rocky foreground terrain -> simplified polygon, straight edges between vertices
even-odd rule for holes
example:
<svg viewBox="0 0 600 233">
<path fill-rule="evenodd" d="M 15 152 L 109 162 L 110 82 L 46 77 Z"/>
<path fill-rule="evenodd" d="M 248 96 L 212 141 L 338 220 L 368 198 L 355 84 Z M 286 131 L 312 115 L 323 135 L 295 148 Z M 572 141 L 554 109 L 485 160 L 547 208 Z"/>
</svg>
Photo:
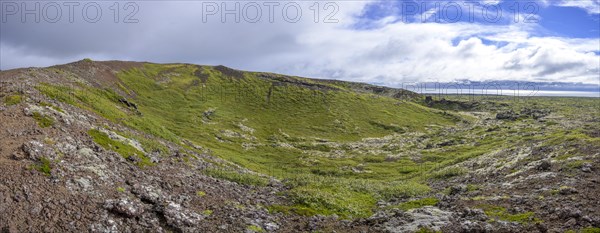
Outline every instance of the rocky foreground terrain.
<svg viewBox="0 0 600 233">
<path fill-rule="evenodd" d="M 407 91 L 355 83 L 309 79 L 264 73 L 247 73 L 227 68 L 177 64 L 160 65 L 130 62 L 99 62 L 83 61 L 47 68 L 27 68 L 0 72 L 0 231 L 5 232 L 433 232 L 600 232 L 600 100 L 580 98 L 535 98 L 523 99 L 476 97 L 426 97 Z"/>
</svg>

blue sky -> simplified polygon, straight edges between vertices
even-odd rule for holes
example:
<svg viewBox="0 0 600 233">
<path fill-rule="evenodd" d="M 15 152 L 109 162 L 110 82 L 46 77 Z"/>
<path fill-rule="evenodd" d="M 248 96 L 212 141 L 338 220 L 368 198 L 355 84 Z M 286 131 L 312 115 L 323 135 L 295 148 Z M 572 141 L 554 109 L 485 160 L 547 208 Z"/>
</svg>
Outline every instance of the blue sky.
<svg viewBox="0 0 600 233">
<path fill-rule="evenodd" d="M 0 25 L 0 69 L 35 66 L 47 66 L 75 61 L 87 57 L 97 60 L 132 60 L 170 63 L 179 62 L 213 65 L 219 64 L 246 70 L 265 71 L 310 77 L 376 83 L 393 86 L 414 82 L 447 82 L 457 80 L 518 80 L 523 81 L 600 83 L 600 0 L 474 0 L 468 1 L 396 0 L 329 1 L 332 5 L 326 6 L 324 1 L 280 1 L 272 22 L 267 16 L 269 11 L 262 2 L 254 3 L 262 13 L 258 21 L 251 23 L 241 10 L 251 5 L 251 1 L 208 1 L 214 6 L 235 9 L 239 3 L 238 15 L 243 19 L 236 23 L 234 15 L 224 15 L 222 10 L 208 15 L 202 1 L 135 1 L 138 10 L 134 16 L 136 23 L 115 22 L 110 7 L 114 2 L 99 2 L 98 6 L 104 10 L 101 18 L 93 23 L 82 19 L 79 11 L 72 23 L 67 18 L 67 11 L 63 10 L 62 19 L 57 22 L 34 22 L 32 16 L 24 23 L 18 13 L 7 14 L 2 7 L 3 19 Z M 287 15 L 281 8 L 294 3 L 302 12 L 297 21 L 290 20 L 295 14 Z M 31 8 L 37 1 L 22 1 Z M 88 2 L 81 1 L 77 12 Z M 494 21 L 497 11 L 503 14 Z M 120 13 L 121 19 L 129 12 Z M 335 20 L 326 22 L 328 16 Z M 320 9 L 316 15 L 314 9 Z"/>
<path fill-rule="evenodd" d="M 372 22 L 390 16 L 398 16 L 397 21 L 403 21 L 413 23 L 433 22 L 444 23 L 451 23 L 462 22 L 489 25 L 510 25 L 518 22 L 534 24 L 538 27 L 532 33 L 539 36 L 555 36 L 575 38 L 600 38 L 600 15 L 596 12 L 600 11 L 600 2 L 596 0 L 597 10 L 587 10 L 581 7 L 548 3 L 541 1 L 504 0 L 490 3 L 470 1 L 434 1 L 412 0 L 397 0 L 395 1 L 376 2 L 367 6 L 365 10 L 360 16 L 364 20 L 355 27 L 359 29 L 369 29 Z M 423 13 L 433 9 L 439 18 L 432 17 L 425 19 L 417 13 Z M 485 18 L 483 9 L 474 9 L 476 5 L 480 7 L 488 5 L 489 18 Z M 498 20 L 494 18 L 498 12 L 502 12 Z M 523 18 L 515 18 L 516 14 L 521 14 Z M 575 2 L 580 0 L 570 0 Z"/>
</svg>

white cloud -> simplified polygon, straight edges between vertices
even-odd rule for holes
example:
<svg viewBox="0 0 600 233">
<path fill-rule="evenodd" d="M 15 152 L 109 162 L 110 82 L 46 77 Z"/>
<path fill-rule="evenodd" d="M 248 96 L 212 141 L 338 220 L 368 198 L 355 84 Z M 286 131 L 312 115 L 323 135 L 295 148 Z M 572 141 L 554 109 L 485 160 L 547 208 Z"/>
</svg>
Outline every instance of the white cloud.
<svg viewBox="0 0 600 233">
<path fill-rule="evenodd" d="M 541 4 L 544 7 L 551 6 L 572 7 L 582 8 L 583 9 L 590 14 L 600 14 L 600 0 L 537 0 L 537 3 Z"/>
<path fill-rule="evenodd" d="M 577 7 L 581 8 L 585 10 L 590 14 L 600 14 L 600 0 L 558 0 L 554 1 L 550 1 L 550 4 L 566 7 Z"/>
<path fill-rule="evenodd" d="M 489 80 L 569 81 L 575 82 L 598 83 L 600 42 L 598 38 L 590 39 L 575 39 L 556 37 L 533 37 L 530 32 L 536 26 L 532 24 L 486 25 L 463 23 L 439 24 L 434 23 L 410 24 L 400 22 L 394 17 L 385 17 L 374 23 L 374 28 L 358 30 L 354 26 L 361 20 L 356 17 L 363 13 L 368 2 L 360 1 L 338 2 L 339 11 L 336 17 L 340 22 L 336 24 L 314 23 L 309 7 L 311 3 L 302 2 L 303 18 L 297 23 L 288 23 L 279 18 L 273 23 L 221 23 L 218 15 L 206 23 L 202 23 L 201 6 L 195 2 L 156 2 L 140 3 L 140 23 L 133 25 L 115 25 L 110 23 L 95 25 L 52 25 L 56 31 L 45 31 L 48 25 L 40 24 L 3 27 L 1 49 L 2 69 L 35 65 L 49 65 L 87 57 L 98 59 L 122 59 L 161 62 L 183 62 L 203 64 L 221 64 L 240 69 L 275 72 L 312 77 L 383 83 L 391 85 L 415 81 L 451 81 L 456 79 Z"/>
</svg>

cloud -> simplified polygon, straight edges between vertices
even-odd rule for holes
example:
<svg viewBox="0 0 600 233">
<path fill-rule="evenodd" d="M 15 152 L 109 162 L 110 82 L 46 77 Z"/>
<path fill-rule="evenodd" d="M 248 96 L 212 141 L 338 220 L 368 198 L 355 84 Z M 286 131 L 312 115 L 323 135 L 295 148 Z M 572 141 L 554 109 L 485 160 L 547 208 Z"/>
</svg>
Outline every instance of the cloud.
<svg viewBox="0 0 600 233">
<path fill-rule="evenodd" d="M 549 4 L 551 4 L 564 7 L 576 7 L 581 8 L 585 10 L 590 14 L 600 14 L 600 0 L 558 0 L 556 1 Z"/>
<path fill-rule="evenodd" d="M 285 22 L 281 12 L 277 12 L 273 23 L 267 21 L 266 12 L 263 10 L 263 21 L 256 23 L 231 23 L 234 17 L 230 14 L 227 23 L 222 23 L 220 15 L 212 15 L 203 23 L 202 6 L 200 2 L 152 2 L 139 3 L 138 24 L 113 23 L 110 13 L 104 21 L 93 24 L 79 21 L 72 24 L 67 22 L 54 24 L 9 22 L 1 27 L 0 57 L 2 69 L 29 66 L 46 66 L 89 57 L 100 60 L 107 59 L 132 60 L 160 62 L 182 62 L 213 65 L 221 64 L 245 70 L 268 71 L 311 77 L 357 81 L 395 85 L 405 82 L 422 81 L 451 81 L 459 79 L 489 80 L 571 81 L 575 82 L 598 83 L 600 41 L 596 38 L 588 39 L 577 39 L 557 37 L 536 37 L 531 33 L 537 26 L 533 24 L 485 25 L 468 23 L 405 23 L 391 15 L 371 20 L 366 28 L 356 27 L 364 21 L 365 10 L 370 6 L 381 2 L 351 1 L 337 2 L 338 10 L 334 17 L 339 23 L 324 23 L 323 19 L 335 9 L 325 9 L 324 5 L 320 5 L 319 23 L 315 23 L 312 8 L 314 2 L 298 2 L 303 12 L 301 20 L 295 23 Z"/>
<path fill-rule="evenodd" d="M 580 8 L 584 10 L 589 14 L 600 14 L 600 0 L 537 0 L 538 3 L 545 7 L 552 6 L 569 7 L 573 7 Z"/>
</svg>

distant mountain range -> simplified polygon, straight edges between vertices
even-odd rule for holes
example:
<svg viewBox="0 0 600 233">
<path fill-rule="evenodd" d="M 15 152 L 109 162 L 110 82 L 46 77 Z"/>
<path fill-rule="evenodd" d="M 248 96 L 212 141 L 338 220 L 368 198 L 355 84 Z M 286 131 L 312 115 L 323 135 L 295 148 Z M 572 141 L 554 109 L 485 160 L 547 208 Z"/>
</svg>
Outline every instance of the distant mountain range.
<svg viewBox="0 0 600 233">
<path fill-rule="evenodd" d="M 459 80 L 454 82 L 420 82 L 406 83 L 390 86 L 397 88 L 401 88 L 419 93 L 447 93 L 478 94 L 482 94 L 500 93 L 504 95 L 516 93 L 526 94 L 531 93 L 560 92 L 577 92 L 600 93 L 600 84 L 591 84 L 567 82 L 540 82 L 518 81 L 496 80 L 482 81 Z"/>
</svg>

